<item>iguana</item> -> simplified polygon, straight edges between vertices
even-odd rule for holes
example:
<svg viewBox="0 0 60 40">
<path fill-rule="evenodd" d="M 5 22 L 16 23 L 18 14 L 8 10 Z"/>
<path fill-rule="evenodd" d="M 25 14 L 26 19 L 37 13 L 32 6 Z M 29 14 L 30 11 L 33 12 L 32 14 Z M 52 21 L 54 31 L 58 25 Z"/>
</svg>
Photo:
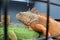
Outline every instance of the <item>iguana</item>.
<svg viewBox="0 0 60 40">
<path fill-rule="evenodd" d="M 41 32 L 45 35 L 43 36 L 46 36 L 46 24 L 47 16 L 45 14 L 41 14 L 40 12 L 40 14 L 36 12 L 37 11 L 33 8 L 31 11 L 21 12 L 19 12 L 16 16 L 16 18 L 20 21 L 22 21 L 25 25 L 29 26 L 30 31 L 31 30 L 34 30 L 40 32 Z M 48 18 L 50 18 L 49 21 L 49 32 L 48 33 L 49 35 L 60 34 L 60 22 L 56 21 L 51 17 Z M 60 39 L 60 35 L 59 37 L 56 37 Z"/>
</svg>

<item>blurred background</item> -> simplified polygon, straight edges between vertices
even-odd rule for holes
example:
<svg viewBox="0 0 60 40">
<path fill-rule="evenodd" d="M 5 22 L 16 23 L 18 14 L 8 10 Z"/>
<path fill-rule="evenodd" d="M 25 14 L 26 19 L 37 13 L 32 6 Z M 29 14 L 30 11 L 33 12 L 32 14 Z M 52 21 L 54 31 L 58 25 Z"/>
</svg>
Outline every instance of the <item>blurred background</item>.
<svg viewBox="0 0 60 40">
<path fill-rule="evenodd" d="M 9 16 L 10 14 L 11 17 L 11 22 L 17 23 L 21 23 L 16 19 L 16 14 L 20 12 L 21 11 L 27 11 L 30 7 L 30 9 L 34 8 L 38 10 L 37 11 L 41 13 L 45 13 L 46 15 L 47 9 L 47 4 L 42 2 L 37 1 L 33 2 L 31 1 L 30 3 L 29 0 L 11 0 L 8 4 L 8 12 L 7 10 Z M 55 19 L 60 19 L 60 6 L 51 5 L 50 3 L 50 16 Z M 55 3 L 60 4 L 60 0 L 50 0 L 50 2 L 54 2 Z M 3 15 L 3 12 L 1 4 L 0 5 L 0 14 Z M 0 0 L 0 3 L 2 3 L 2 0 Z"/>
</svg>

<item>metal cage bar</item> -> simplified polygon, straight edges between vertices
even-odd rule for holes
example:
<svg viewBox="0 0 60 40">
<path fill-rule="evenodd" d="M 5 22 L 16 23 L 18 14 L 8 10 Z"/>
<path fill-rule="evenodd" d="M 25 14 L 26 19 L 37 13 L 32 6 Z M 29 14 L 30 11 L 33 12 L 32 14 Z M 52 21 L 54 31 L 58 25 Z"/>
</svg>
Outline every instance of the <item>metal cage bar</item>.
<svg viewBox="0 0 60 40">
<path fill-rule="evenodd" d="M 0 11 L 0 23 L 1 21 L 1 13 L 2 9 L 1 11 L 2 7 L 2 1 L 0 1 L 0 8 L 1 6 Z"/>
<path fill-rule="evenodd" d="M 38 1 L 39 2 L 48 3 L 48 1 L 40 0 L 30 0 L 33 2 Z M 53 2 L 49 2 L 49 4 L 57 6 L 60 6 L 60 4 L 55 3 Z"/>
<path fill-rule="evenodd" d="M 47 0 L 47 16 L 46 27 L 46 40 L 48 40 L 48 36 L 49 26 L 49 22 L 50 10 L 50 5 L 49 4 L 50 0 Z"/>
<path fill-rule="evenodd" d="M 8 0 L 3 0 L 3 7 L 4 19 L 4 40 L 8 40 L 8 35 L 7 30 L 8 32 L 7 27 L 7 12 L 8 4 Z"/>
</svg>

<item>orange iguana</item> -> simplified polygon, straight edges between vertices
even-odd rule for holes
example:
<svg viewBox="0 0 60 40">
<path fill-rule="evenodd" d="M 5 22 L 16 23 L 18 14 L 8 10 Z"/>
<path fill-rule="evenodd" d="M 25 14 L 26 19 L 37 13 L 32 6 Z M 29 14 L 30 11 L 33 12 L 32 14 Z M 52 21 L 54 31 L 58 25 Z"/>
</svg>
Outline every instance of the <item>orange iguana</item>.
<svg viewBox="0 0 60 40">
<path fill-rule="evenodd" d="M 43 32 L 44 36 L 46 35 L 46 24 L 47 16 L 43 14 L 37 14 L 35 10 L 35 9 L 30 10 L 32 11 L 22 12 L 18 13 L 16 16 L 18 20 L 23 22 L 25 25 L 29 26 L 30 31 L 31 30 L 34 30 L 39 32 Z M 60 34 L 60 23 L 56 21 L 52 18 L 50 16 L 49 23 L 49 34 L 48 32 L 49 35 Z M 60 37 L 56 37 L 59 38 L 60 38 Z"/>
</svg>

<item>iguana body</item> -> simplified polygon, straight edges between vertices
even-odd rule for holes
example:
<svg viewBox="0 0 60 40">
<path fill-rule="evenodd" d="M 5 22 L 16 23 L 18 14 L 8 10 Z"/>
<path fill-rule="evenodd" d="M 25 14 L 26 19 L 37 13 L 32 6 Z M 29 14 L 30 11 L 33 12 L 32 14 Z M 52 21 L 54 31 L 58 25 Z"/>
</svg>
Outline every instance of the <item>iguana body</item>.
<svg viewBox="0 0 60 40">
<path fill-rule="evenodd" d="M 29 26 L 30 31 L 31 30 L 34 30 L 39 32 L 43 32 L 44 36 L 46 35 L 46 24 L 47 16 L 43 14 L 33 14 L 35 13 L 34 10 L 30 10 L 32 11 L 22 12 L 18 13 L 16 16 L 18 20 L 24 22 L 25 25 Z M 49 35 L 60 34 L 60 23 L 54 20 L 54 19 L 50 17 L 49 22 Z"/>
</svg>

